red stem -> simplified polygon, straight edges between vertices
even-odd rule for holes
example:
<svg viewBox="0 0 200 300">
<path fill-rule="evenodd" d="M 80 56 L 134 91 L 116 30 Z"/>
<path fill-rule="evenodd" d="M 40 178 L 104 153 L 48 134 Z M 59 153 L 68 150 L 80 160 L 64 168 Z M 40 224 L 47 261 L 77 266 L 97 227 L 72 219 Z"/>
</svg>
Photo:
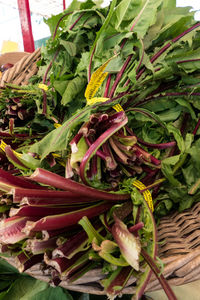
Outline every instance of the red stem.
<svg viewBox="0 0 200 300">
<path fill-rule="evenodd" d="M 84 14 L 83 12 L 81 15 L 80 13 L 80 15 L 77 19 L 71 26 L 69 29 L 70 30 L 72 30 L 78 22 L 82 17 Z"/>
<path fill-rule="evenodd" d="M 121 69 L 118 73 L 115 81 L 114 82 L 114 83 L 109 94 L 109 98 L 112 98 L 119 82 L 121 79 L 124 73 L 124 72 L 126 69 L 131 60 L 133 55 L 131 55 L 133 54 L 129 55 Z"/>
<path fill-rule="evenodd" d="M 143 248 L 141 250 L 141 254 L 156 276 L 164 290 L 169 300 L 177 300 L 177 299 L 173 291 L 168 283 L 162 274 L 160 274 L 160 270 L 157 266 L 155 262 L 153 260 Z"/>
<path fill-rule="evenodd" d="M 200 119 L 199 119 L 196 125 L 194 130 L 193 131 L 193 135 L 197 135 L 196 134 L 200 126 Z"/>
<path fill-rule="evenodd" d="M 76 194 L 77 192 L 81 195 L 96 199 L 97 200 L 99 199 L 109 201 L 117 201 L 126 200 L 130 198 L 130 194 L 118 194 L 107 192 L 90 187 L 87 186 L 74 181 L 73 180 L 62 177 L 59 175 L 43 169 L 38 168 L 30 177 L 32 180 L 45 184 L 61 189 L 70 191 Z"/>
<path fill-rule="evenodd" d="M 200 23 L 198 23 L 193 26 L 189 28 L 185 31 L 176 37 L 174 38 L 168 43 L 163 47 L 151 58 L 150 62 L 152 63 L 156 61 L 167 49 L 171 47 L 171 45 L 178 41 L 180 39 L 187 34 L 193 30 L 200 26 Z M 144 66 L 140 71 L 136 77 L 136 80 L 138 80 L 142 75 L 146 69 Z"/>
</svg>

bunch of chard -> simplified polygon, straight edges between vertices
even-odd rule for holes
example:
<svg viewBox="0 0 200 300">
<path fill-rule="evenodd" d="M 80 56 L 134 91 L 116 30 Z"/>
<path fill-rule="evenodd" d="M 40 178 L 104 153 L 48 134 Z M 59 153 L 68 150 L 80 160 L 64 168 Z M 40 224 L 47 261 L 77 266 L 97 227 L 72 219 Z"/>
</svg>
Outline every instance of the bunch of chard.
<svg viewBox="0 0 200 300">
<path fill-rule="evenodd" d="M 106 273 L 102 275 L 103 280 L 99 282 L 111 298 L 121 293 L 129 280 L 134 283 L 135 295 L 139 300 L 145 289 L 151 274 L 151 270 L 145 263 L 149 264 L 157 276 L 160 271 L 148 254 L 155 258 L 157 252 L 156 229 L 152 213 L 140 194 L 140 199 L 135 206 L 128 200 L 131 194 L 116 194 L 95 189 L 65 178 L 43 169 L 38 169 L 29 177 L 15 176 L 6 171 L 0 170 L 0 184 L 2 192 L 1 207 L 8 209 L 1 213 L 3 217 L 0 226 L 0 234 L 1 252 L 15 257 L 16 266 L 22 273 L 37 263 L 43 263 L 43 270 L 51 273 L 53 283 L 57 285 L 63 280 L 72 283 L 92 269 L 105 266 Z M 176 299 L 167 283 L 161 275 L 160 280 L 170 299 Z M 151 221 L 148 226 L 143 223 L 148 217 Z M 140 254 L 144 259 L 140 263 Z M 121 287 L 116 290 L 116 285 Z"/>
<path fill-rule="evenodd" d="M 1 179 L 2 198 L 7 207 L 1 229 L 6 242 L 2 245 L 2 249 L 16 253 L 22 249 L 17 256 L 20 270 L 24 270 L 39 261 L 44 261 L 46 265 L 54 269 L 54 282 L 58 283 L 63 279 L 72 282 L 90 269 L 98 266 L 107 270 L 108 274 L 101 283 L 110 297 L 119 294 L 130 278 L 135 282 L 133 292 L 137 300 L 141 297 L 151 276 L 151 268 L 158 276 L 160 272 L 154 261 L 156 256 L 156 234 L 154 218 L 147 204 L 143 199 L 142 192 L 147 189 L 152 190 L 156 216 L 166 214 L 172 209 L 182 210 L 191 206 L 199 197 L 199 163 L 198 154 L 200 142 L 199 135 L 199 60 L 199 37 L 200 23 L 195 22 L 192 12 L 187 8 L 175 8 L 175 1 L 150 0 L 142 1 L 113 0 L 108 8 L 102 10 L 95 7 L 95 15 L 101 16 L 102 24 L 90 49 L 78 57 L 74 62 L 77 68 L 74 74 L 79 83 L 81 75 L 76 72 L 84 70 L 83 79 L 88 75 L 88 81 L 92 80 L 92 73 L 109 60 L 105 71 L 104 82 L 93 84 L 93 104 L 80 109 L 85 102 L 75 82 L 67 77 L 67 92 L 62 88 L 63 103 L 70 103 L 62 124 L 28 149 L 29 153 L 36 155 L 39 160 L 33 162 L 32 170 L 43 163 L 44 169 L 37 169 L 29 178 L 5 175 L 6 180 Z M 89 20 L 87 13 L 93 13 L 85 2 L 85 11 L 68 13 L 66 24 L 73 18 L 74 27 L 65 29 L 74 42 L 65 44 L 67 51 L 75 49 L 76 33 L 71 29 L 85 25 L 83 16 L 87 16 L 87 29 Z M 159 278 L 170 300 L 176 299 L 173 293 L 161 274 Z M 46 164 L 50 155 L 61 158 L 63 164 L 51 166 Z M 132 184 L 136 177 L 147 186 L 141 193 Z M 72 107 L 72 100 L 69 86 L 75 87 L 73 95 L 77 95 L 78 106 Z M 120 104 L 123 109 L 119 112 L 115 112 L 115 104 Z M 30 172 L 28 164 L 23 170 L 23 176 Z M 54 58 L 45 73 L 45 77 L 53 64 Z M 14 152 L 13 161 L 20 167 Z M 43 112 L 47 102 L 43 97 Z M 77 85 L 84 90 L 85 80 L 83 85 Z M 58 25 L 54 30 L 57 35 Z M 121 207 L 121 215 L 117 208 Z"/>
<path fill-rule="evenodd" d="M 89 60 L 85 60 L 84 55 L 80 60 L 80 64 L 88 70 L 88 81 L 99 66 L 110 60 L 105 70 L 106 79 L 95 91 L 96 103 L 79 110 L 63 123 L 62 126 L 51 132 L 30 148 L 30 152 L 37 153 L 43 161 L 51 153 L 56 153 L 64 159 L 66 166 L 66 177 L 74 176 L 74 180 L 81 180 L 85 183 L 107 189 L 119 187 L 119 181 L 136 172 L 137 178 L 153 189 L 156 205 L 156 215 L 164 215 L 174 208 L 182 210 L 191 206 L 198 197 L 198 187 L 199 169 L 194 165 L 198 164 L 195 154 L 199 144 L 199 72 L 199 37 L 200 23 L 195 22 L 193 14 L 188 8 L 176 8 L 175 1 L 165 2 L 161 0 L 153 1 L 139 1 L 135 4 L 125 1 L 112 1 L 108 14 L 90 50 Z M 120 103 L 128 119 L 125 126 L 114 129 L 110 127 L 104 129 L 100 124 L 108 122 L 102 118 L 111 118 L 115 113 L 113 106 Z M 126 143 L 119 141 L 119 137 L 124 135 L 137 142 L 129 147 Z M 96 116 L 98 121 L 99 126 L 94 124 Z M 79 143 L 79 147 L 73 146 L 70 154 L 70 147 Z M 113 162 L 118 163 L 115 170 Z M 87 132 L 86 126 L 92 127 Z M 105 102 L 100 102 L 103 96 Z M 133 173 L 133 166 L 137 168 Z M 184 201 L 185 196 L 189 201 Z M 109 166 L 111 160 L 112 166 Z"/>
<path fill-rule="evenodd" d="M 73 176 L 73 178 L 79 176 L 82 182 L 86 184 L 98 187 L 101 181 L 105 184 L 105 187 L 112 189 L 119 188 L 119 183 L 125 178 L 130 177 L 134 177 L 144 172 L 154 173 L 160 166 L 161 162 L 138 144 L 137 139 L 128 128 L 126 130 L 125 126 L 128 122 L 128 119 L 124 111 L 119 112 L 103 113 L 104 114 L 98 113 L 90 115 L 90 120 L 82 125 L 78 132 L 70 142 L 71 154 L 66 163 L 66 172 L 65 176 L 69 178 Z"/>
</svg>

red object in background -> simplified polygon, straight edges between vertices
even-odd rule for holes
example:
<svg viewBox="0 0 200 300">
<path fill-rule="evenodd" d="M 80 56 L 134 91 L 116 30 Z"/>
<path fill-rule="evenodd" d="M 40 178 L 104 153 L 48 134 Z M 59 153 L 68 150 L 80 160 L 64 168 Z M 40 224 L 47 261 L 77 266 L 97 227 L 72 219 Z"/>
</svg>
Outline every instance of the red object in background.
<svg viewBox="0 0 200 300">
<path fill-rule="evenodd" d="M 63 10 L 67 9 L 66 8 L 66 5 L 65 0 L 63 0 Z"/>
<path fill-rule="evenodd" d="M 35 49 L 33 36 L 32 32 L 31 17 L 30 13 L 29 0 L 18 0 L 18 6 L 20 19 L 21 23 L 21 27 L 23 39 L 24 49 L 25 52 L 33 52 Z"/>
</svg>

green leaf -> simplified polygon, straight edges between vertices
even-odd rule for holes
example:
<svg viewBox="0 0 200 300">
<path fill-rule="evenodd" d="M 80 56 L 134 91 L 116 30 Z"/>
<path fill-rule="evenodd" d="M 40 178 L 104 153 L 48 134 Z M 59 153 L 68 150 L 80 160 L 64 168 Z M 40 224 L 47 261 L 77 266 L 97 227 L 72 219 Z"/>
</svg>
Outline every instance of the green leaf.
<svg viewBox="0 0 200 300">
<path fill-rule="evenodd" d="M 54 87 L 57 92 L 58 92 L 62 97 L 66 89 L 66 87 L 69 81 L 68 80 L 64 81 L 61 81 L 55 80 L 53 84 Z"/>
<path fill-rule="evenodd" d="M 55 287 L 48 287 L 47 289 L 43 290 L 36 294 L 37 295 L 32 296 L 30 300 L 73 300 L 72 296 L 66 291 L 59 287 L 53 288 Z M 14 299 L 16 300 L 18 298 Z M 24 298 L 23 300 L 25 300 Z"/>
<path fill-rule="evenodd" d="M 81 59 L 80 59 L 78 64 L 77 67 L 75 76 L 76 75 L 77 75 L 86 70 L 87 70 L 88 66 L 89 58 L 89 52 L 86 52 L 82 53 Z"/>
<path fill-rule="evenodd" d="M 172 185 L 177 186 L 181 186 L 181 184 L 174 176 L 174 175 L 173 171 L 172 166 L 176 165 L 176 164 L 179 160 L 180 159 L 180 155 L 176 155 L 176 156 L 169 157 L 163 160 L 161 164 L 161 170 L 164 175 L 169 181 Z"/>
<path fill-rule="evenodd" d="M 76 47 L 75 43 L 69 42 L 70 41 L 60 40 L 60 44 L 63 45 L 66 50 L 69 54 L 71 56 L 76 56 Z"/>
<path fill-rule="evenodd" d="M 178 147 L 182 153 L 183 152 L 185 151 L 185 144 L 182 136 L 180 130 L 171 124 L 167 124 L 167 126 L 169 133 L 172 133 L 177 143 Z"/>
<path fill-rule="evenodd" d="M 115 10 L 116 21 L 115 22 L 115 28 L 118 29 L 124 19 L 124 18 L 129 10 L 130 10 L 130 5 L 132 1 L 133 0 L 122 0 L 117 6 Z"/>
<path fill-rule="evenodd" d="M 44 22 L 49 26 L 49 28 L 52 36 L 54 32 L 58 23 L 58 22 L 62 16 L 64 14 L 62 13 L 59 14 L 51 16 L 51 18 L 45 19 L 44 18 Z"/>
<path fill-rule="evenodd" d="M 77 76 L 70 81 L 69 80 L 66 88 L 61 101 L 62 105 L 65 105 L 71 102 L 86 86 L 86 78 Z"/>
<path fill-rule="evenodd" d="M 34 278 L 28 277 L 23 277 L 23 276 L 15 280 L 15 281 L 11 286 L 6 295 L 6 299 L 12 300 L 21 299 L 27 294 L 31 291 L 30 290 L 32 291 L 33 286 L 36 280 Z"/>
<path fill-rule="evenodd" d="M 152 26 L 156 21 L 156 16 L 158 7 L 161 5 L 162 1 L 163 0 L 146 0 L 142 7 L 140 11 L 134 20 L 132 25 L 131 27 L 134 33 L 135 32 L 136 32 L 139 38 L 143 38 L 147 32 L 150 26 Z"/>
<path fill-rule="evenodd" d="M 152 120 L 157 123 L 167 131 L 167 128 L 165 123 L 163 122 L 162 121 L 160 117 L 153 112 L 149 110 L 142 108 L 131 108 L 129 111 L 138 113 L 143 115 L 143 121 L 146 120 Z M 136 119 L 142 120 L 140 119 L 142 118 L 138 115 L 136 115 Z"/>
<path fill-rule="evenodd" d="M 77 145 L 78 151 L 75 152 L 71 154 L 70 160 L 70 164 L 73 169 L 76 169 L 77 164 L 81 162 L 85 154 L 88 149 L 88 146 L 86 142 L 84 137 L 82 137 L 78 143 Z"/>
<path fill-rule="evenodd" d="M 9 273 L 13 273 L 11 274 L 15 273 L 19 274 L 18 270 L 7 262 L 6 260 L 0 258 L 0 274 Z"/>
<path fill-rule="evenodd" d="M 186 109 L 190 114 L 192 118 L 192 119 L 196 120 L 197 119 L 194 111 L 191 105 L 188 100 L 181 98 L 179 99 L 174 100 L 181 106 L 186 108 Z"/>
<path fill-rule="evenodd" d="M 107 16 L 102 26 L 98 32 L 97 32 L 95 40 L 90 50 L 90 57 L 92 53 L 95 48 L 96 45 L 102 32 L 105 30 L 109 23 L 114 11 L 117 1 L 118 0 L 113 0 L 111 3 L 111 5 Z"/>
<path fill-rule="evenodd" d="M 71 136 L 72 130 L 73 130 L 79 125 L 83 122 L 88 120 L 90 115 L 91 109 L 92 108 L 88 107 L 83 110 L 78 112 L 70 118 L 60 127 L 54 130 L 53 130 L 48 134 L 40 141 L 31 146 L 30 149 L 31 152 L 39 154 L 41 156 L 41 160 L 45 158 L 49 153 L 59 151 L 65 150 Z"/>
<path fill-rule="evenodd" d="M 30 299 L 31 300 L 36 297 L 37 297 L 37 294 L 41 292 L 46 290 L 48 287 L 48 283 L 42 281 L 36 280 L 35 281 L 29 290 L 28 290 L 24 296 L 19 299 L 22 300 L 26 300 Z M 45 299 L 44 297 L 43 299 Z M 48 299 L 47 297 L 46 299 Z"/>
</svg>

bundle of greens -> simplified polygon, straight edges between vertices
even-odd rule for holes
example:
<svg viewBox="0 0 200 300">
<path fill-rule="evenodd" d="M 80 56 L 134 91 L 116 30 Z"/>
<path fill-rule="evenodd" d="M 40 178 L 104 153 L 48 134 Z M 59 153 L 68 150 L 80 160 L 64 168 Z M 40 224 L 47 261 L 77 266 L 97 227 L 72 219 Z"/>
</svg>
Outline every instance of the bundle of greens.
<svg viewBox="0 0 200 300">
<path fill-rule="evenodd" d="M 27 147 L 16 148 L 5 144 L 1 147 L 8 161 L 13 165 L 14 171 L 0 169 L 0 187 L 2 195 L 0 208 L 5 217 L 0 226 L 0 241 L 2 245 L 2 251 L 15 255 L 19 268 L 22 272 L 39 262 L 44 262 L 46 267 L 52 270 L 52 282 L 58 285 L 62 279 L 71 283 L 93 268 L 100 267 L 105 277 L 101 282 L 105 292 L 111 298 L 121 294 L 125 285 L 132 280 L 133 290 L 133 299 L 141 299 L 153 271 L 160 281 L 169 299 L 177 299 L 161 274 L 156 261 L 157 251 L 156 228 L 155 221 L 173 210 L 183 211 L 199 199 L 200 171 L 198 155 L 200 142 L 199 95 L 200 97 L 199 72 L 200 23 L 196 23 L 190 8 L 176 8 L 175 1 L 151 0 L 140 1 L 126 0 L 113 0 L 108 8 L 100 8 L 90 0 L 82 4 L 74 0 L 68 11 L 47 21 L 52 31 L 52 36 L 43 52 L 39 73 L 33 82 L 42 82 L 48 85 L 48 91 L 42 90 L 42 116 L 48 120 L 56 120 L 56 129 L 52 130 L 41 139 Z M 52 111 L 47 95 L 54 97 L 56 105 Z"/>
</svg>

